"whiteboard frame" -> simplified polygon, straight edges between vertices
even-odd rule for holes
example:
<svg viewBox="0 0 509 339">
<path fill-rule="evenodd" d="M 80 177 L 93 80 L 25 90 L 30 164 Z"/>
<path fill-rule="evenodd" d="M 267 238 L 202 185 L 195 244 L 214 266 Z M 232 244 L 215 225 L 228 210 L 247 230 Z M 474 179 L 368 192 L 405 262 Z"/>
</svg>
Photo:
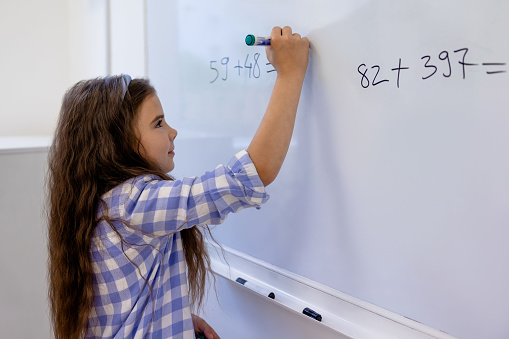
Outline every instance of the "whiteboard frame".
<svg viewBox="0 0 509 339">
<path fill-rule="evenodd" d="M 208 246 L 213 273 L 217 276 L 240 286 L 264 299 L 280 306 L 289 311 L 300 314 L 304 321 L 317 321 L 301 313 L 306 306 L 322 315 L 321 324 L 349 338 L 376 339 L 392 338 L 419 339 L 423 338 L 450 339 L 456 338 L 444 332 L 427 326 L 416 321 L 394 313 L 331 288 L 268 263 L 226 246 L 221 246 L 209 241 Z M 240 277 L 259 287 L 260 290 L 274 292 L 277 297 L 273 300 L 235 281 Z"/>
</svg>

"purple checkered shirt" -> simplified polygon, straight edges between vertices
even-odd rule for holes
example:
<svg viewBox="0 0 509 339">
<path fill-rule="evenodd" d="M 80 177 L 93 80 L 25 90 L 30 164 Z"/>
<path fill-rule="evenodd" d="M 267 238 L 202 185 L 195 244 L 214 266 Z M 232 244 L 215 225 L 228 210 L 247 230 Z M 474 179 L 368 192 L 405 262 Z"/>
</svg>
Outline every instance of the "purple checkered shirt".
<svg viewBox="0 0 509 339">
<path fill-rule="evenodd" d="M 103 195 L 108 209 L 99 208 L 98 216 L 107 215 L 114 220 L 113 224 L 125 241 L 124 245 L 117 234 L 106 221 L 100 221 L 95 229 L 91 246 L 92 263 L 94 272 L 94 290 L 95 296 L 86 337 L 121 338 L 173 338 L 194 339 L 194 332 L 188 295 L 186 269 L 181 237 L 179 230 L 197 225 L 222 223 L 228 214 L 252 206 L 259 208 L 269 197 L 247 152 L 241 151 L 232 158 L 227 167 L 220 166 L 200 177 L 191 177 L 173 181 L 164 181 L 153 175 L 140 176 L 129 180 Z"/>
</svg>

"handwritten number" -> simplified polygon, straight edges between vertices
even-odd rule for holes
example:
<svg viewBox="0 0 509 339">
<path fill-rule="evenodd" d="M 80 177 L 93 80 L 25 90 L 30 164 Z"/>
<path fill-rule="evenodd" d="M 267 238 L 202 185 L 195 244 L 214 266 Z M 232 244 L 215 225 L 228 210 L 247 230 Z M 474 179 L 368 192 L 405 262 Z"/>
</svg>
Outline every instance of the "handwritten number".
<svg viewBox="0 0 509 339">
<path fill-rule="evenodd" d="M 248 68 L 249 70 L 249 78 L 251 78 L 251 71 L 253 67 L 251 62 L 248 67 L 247 62 L 249 58 L 249 54 L 248 53 L 244 64 L 244 68 Z"/>
<path fill-rule="evenodd" d="M 360 64 L 358 68 L 358 73 L 361 74 L 362 78 L 361 79 L 361 86 L 364 88 L 368 88 L 370 83 L 368 78 L 366 75 L 366 74 L 368 70 L 365 64 Z M 366 68 L 364 72 L 361 72 L 360 68 L 362 67 L 364 67 Z"/>
<path fill-rule="evenodd" d="M 254 62 L 255 60 L 253 71 L 253 75 L 255 78 L 259 78 L 260 76 L 260 67 L 258 63 L 258 59 L 260 55 L 260 53 L 255 53 L 254 56 Z M 255 74 L 256 70 L 258 70 L 258 76 Z"/>
<path fill-rule="evenodd" d="M 463 49 L 455 50 L 454 53 L 455 53 L 459 52 L 464 51 L 463 58 L 462 56 L 462 61 L 460 61 L 458 62 L 462 65 L 463 75 L 463 79 L 465 79 L 465 66 L 475 66 L 478 64 L 466 63 L 465 64 L 465 59 L 466 55 L 468 52 L 468 48 L 461 48 Z"/>
<path fill-rule="evenodd" d="M 376 79 L 378 75 L 380 70 L 380 66 L 376 65 L 374 66 L 372 66 L 371 69 L 376 68 L 377 68 L 377 71 L 375 77 L 373 79 L 372 85 L 375 86 L 379 84 L 385 82 L 386 82 L 390 81 L 386 79 L 378 81 L 379 82 L 375 82 Z"/>
<path fill-rule="evenodd" d="M 427 79 L 434 75 L 437 71 L 437 67 L 433 65 L 430 65 L 428 64 L 431 58 L 429 55 L 425 55 L 427 56 L 424 56 L 420 59 L 422 60 L 426 58 L 427 58 L 427 61 L 425 63 L 425 68 L 433 68 L 433 72 L 429 75 L 425 77 L 422 77 L 423 80 Z"/>
<path fill-rule="evenodd" d="M 225 57 L 221 60 L 221 64 L 225 66 L 225 77 L 221 79 L 224 81 L 226 81 L 228 76 L 228 67 L 229 57 Z"/>
<path fill-rule="evenodd" d="M 449 73 L 447 76 L 444 72 L 443 75 L 445 77 L 450 77 L 452 73 L 451 62 L 450 64 L 449 53 L 446 51 L 442 51 L 439 55 L 439 59 L 443 61 L 446 60 L 447 60 L 449 69 Z"/>
<path fill-rule="evenodd" d="M 216 73 L 216 77 L 211 81 L 209 82 L 211 83 L 215 82 L 219 76 L 219 72 L 217 68 L 213 67 L 213 63 L 218 62 L 216 61 L 210 61 L 210 69 L 215 71 Z"/>
</svg>

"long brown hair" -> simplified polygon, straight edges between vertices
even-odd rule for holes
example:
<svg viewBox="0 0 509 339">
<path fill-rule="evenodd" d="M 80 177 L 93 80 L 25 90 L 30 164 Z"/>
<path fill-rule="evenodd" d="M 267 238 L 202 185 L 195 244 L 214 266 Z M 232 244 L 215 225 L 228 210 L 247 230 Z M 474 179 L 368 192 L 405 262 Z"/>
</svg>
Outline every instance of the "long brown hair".
<svg viewBox="0 0 509 339">
<path fill-rule="evenodd" d="M 156 92 L 147 79 L 132 79 L 124 96 L 125 83 L 122 75 L 79 82 L 67 91 L 64 96 L 54 140 L 49 152 L 48 191 L 48 204 L 49 296 L 53 330 L 56 338 L 82 338 L 87 330 L 89 314 L 93 305 L 94 292 L 91 253 L 91 241 L 94 229 L 99 220 L 96 215 L 99 204 L 103 203 L 101 196 L 116 186 L 131 178 L 146 174 L 154 174 L 165 180 L 174 180 L 140 155 L 140 143 L 135 131 L 136 114 L 144 99 Z M 195 309 L 201 307 L 207 274 L 210 269 L 210 260 L 206 250 L 203 233 L 196 227 L 180 231 L 187 265 L 191 304 Z"/>
</svg>

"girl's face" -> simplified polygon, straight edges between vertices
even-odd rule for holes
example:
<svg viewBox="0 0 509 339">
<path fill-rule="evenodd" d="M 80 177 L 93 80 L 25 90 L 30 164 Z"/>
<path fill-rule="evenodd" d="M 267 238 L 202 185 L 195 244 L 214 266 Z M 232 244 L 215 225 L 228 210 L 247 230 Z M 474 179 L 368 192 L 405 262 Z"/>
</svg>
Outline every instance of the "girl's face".
<svg viewBox="0 0 509 339">
<path fill-rule="evenodd" d="M 150 95 L 142 102 L 137 113 L 137 118 L 136 125 L 139 138 L 142 146 L 140 150 L 143 156 L 158 166 L 165 172 L 171 172 L 174 168 L 174 140 L 177 135 L 177 131 L 171 127 L 165 122 L 163 108 L 157 95 Z"/>
</svg>

